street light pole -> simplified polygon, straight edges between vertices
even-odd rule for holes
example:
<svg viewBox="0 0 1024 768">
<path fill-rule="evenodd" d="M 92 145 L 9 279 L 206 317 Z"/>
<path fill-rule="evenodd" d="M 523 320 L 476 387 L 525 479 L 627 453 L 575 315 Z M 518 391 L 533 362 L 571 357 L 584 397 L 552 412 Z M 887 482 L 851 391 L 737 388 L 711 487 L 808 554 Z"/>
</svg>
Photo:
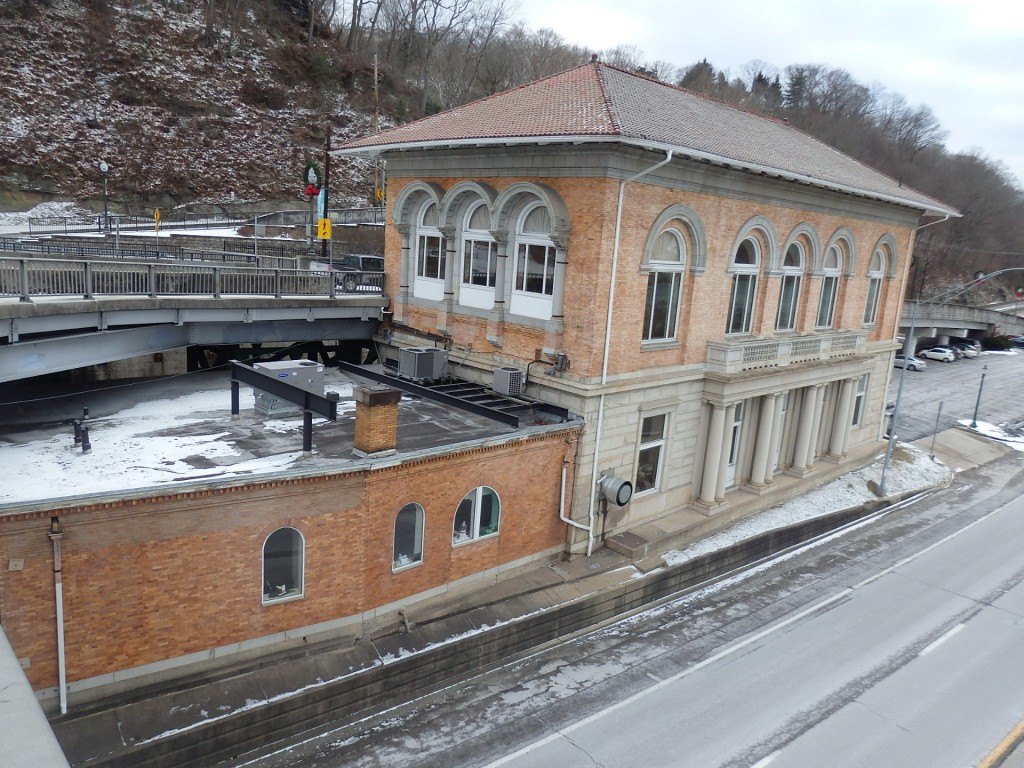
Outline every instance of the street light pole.
<svg viewBox="0 0 1024 768">
<path fill-rule="evenodd" d="M 103 192 L 104 206 L 103 231 L 109 231 L 108 198 L 108 179 L 107 175 L 109 170 L 109 166 L 105 161 L 101 160 L 99 164 L 99 169 L 103 178 Z"/>
<path fill-rule="evenodd" d="M 987 369 L 987 364 L 983 366 L 983 368 L 976 403 L 971 423 L 971 429 L 977 429 L 977 416 L 980 404 L 985 377 Z"/>
</svg>

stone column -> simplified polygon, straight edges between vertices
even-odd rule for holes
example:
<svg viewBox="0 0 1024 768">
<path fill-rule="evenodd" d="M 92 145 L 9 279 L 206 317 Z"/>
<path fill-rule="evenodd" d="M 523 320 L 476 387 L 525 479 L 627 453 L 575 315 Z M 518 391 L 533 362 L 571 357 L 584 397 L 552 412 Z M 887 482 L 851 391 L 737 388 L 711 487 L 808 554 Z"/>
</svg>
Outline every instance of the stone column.
<svg viewBox="0 0 1024 768">
<path fill-rule="evenodd" d="M 398 290 L 395 292 L 394 317 L 395 322 L 407 322 L 406 311 L 411 295 L 411 289 L 415 273 L 415 266 L 412 262 L 413 257 L 410 239 L 410 226 L 406 223 L 395 225 L 401 237 L 401 256 L 398 276 L 399 280 Z"/>
<path fill-rule="evenodd" d="M 797 472 L 804 472 L 807 468 L 807 458 L 813 425 L 817 391 L 816 387 L 812 386 L 804 388 L 797 431 L 797 435 L 793 459 L 792 469 Z"/>
<path fill-rule="evenodd" d="M 771 450 L 772 425 L 775 414 L 775 402 L 777 395 L 772 394 L 761 397 L 757 432 L 749 485 L 755 488 L 761 488 L 765 486 L 765 482 Z"/>
<path fill-rule="evenodd" d="M 723 405 L 707 402 L 711 409 L 709 420 L 702 474 L 701 478 L 699 504 L 709 509 L 716 504 L 715 494 L 717 489 L 725 420 L 725 409 Z"/>
<path fill-rule="evenodd" d="M 824 385 L 819 384 L 814 387 L 816 391 L 815 402 L 814 416 L 811 428 L 811 437 L 805 467 L 809 470 L 813 468 L 816 455 L 817 445 L 824 405 Z"/>
<path fill-rule="evenodd" d="M 487 340 L 492 344 L 498 347 L 502 346 L 505 315 L 507 310 L 507 298 L 509 294 L 508 259 L 508 234 L 506 230 L 497 230 L 490 233 L 495 239 L 496 261 L 496 268 L 494 296 L 494 304 L 488 316 L 487 327 Z"/>
<path fill-rule="evenodd" d="M 783 423 L 783 406 L 785 398 L 785 393 L 776 393 L 773 408 L 774 411 L 772 425 L 771 443 L 769 451 L 769 460 L 766 475 L 766 483 L 770 484 L 777 468 L 777 459 L 781 459 L 781 447 Z M 777 448 L 779 453 L 775 454 Z"/>
<path fill-rule="evenodd" d="M 437 318 L 436 327 L 439 332 L 450 336 L 452 328 L 456 274 L 456 231 L 454 227 L 447 226 L 439 228 L 443 237 L 444 251 L 444 289 L 442 301 L 437 311 Z"/>
<path fill-rule="evenodd" d="M 829 455 L 836 459 L 841 459 L 845 453 L 851 426 L 851 414 L 852 396 L 855 382 L 851 379 L 845 379 L 840 382 L 840 392 L 832 427 L 832 433 L 830 437 Z"/>
</svg>

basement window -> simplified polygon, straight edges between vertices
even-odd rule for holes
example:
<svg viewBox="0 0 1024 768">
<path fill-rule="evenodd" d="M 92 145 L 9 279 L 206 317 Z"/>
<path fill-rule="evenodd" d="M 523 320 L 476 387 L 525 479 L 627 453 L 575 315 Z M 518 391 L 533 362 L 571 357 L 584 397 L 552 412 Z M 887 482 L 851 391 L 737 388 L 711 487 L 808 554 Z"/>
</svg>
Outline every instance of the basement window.
<svg viewBox="0 0 1024 768">
<path fill-rule="evenodd" d="M 498 534 L 499 525 L 500 502 L 497 494 L 492 488 L 481 486 L 466 495 L 457 508 L 454 520 L 452 541 L 453 545 L 459 545 L 476 539 Z"/>
<path fill-rule="evenodd" d="M 301 532 L 289 526 L 274 531 L 266 540 L 263 549 L 263 604 L 289 599 L 299 598 L 303 596 L 304 542 Z"/>
</svg>

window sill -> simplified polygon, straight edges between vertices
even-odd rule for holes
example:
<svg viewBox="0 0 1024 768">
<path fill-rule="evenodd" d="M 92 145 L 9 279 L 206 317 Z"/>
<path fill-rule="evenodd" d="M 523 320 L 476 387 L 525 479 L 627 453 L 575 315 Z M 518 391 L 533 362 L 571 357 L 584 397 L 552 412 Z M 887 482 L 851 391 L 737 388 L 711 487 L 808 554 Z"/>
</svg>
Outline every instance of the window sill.
<svg viewBox="0 0 1024 768">
<path fill-rule="evenodd" d="M 288 594 L 280 596 L 263 596 L 262 605 L 267 606 L 275 605 L 299 600 L 304 598 L 304 593 L 300 593 L 296 594 Z"/>
<path fill-rule="evenodd" d="M 461 547 L 476 542 L 497 537 L 499 533 L 495 532 L 495 533 L 484 534 L 474 537 L 467 536 L 458 538 L 458 539 L 453 538 L 452 544 L 453 548 Z"/>
<path fill-rule="evenodd" d="M 392 571 L 394 573 L 398 573 L 413 569 L 422 565 L 422 559 L 418 560 L 396 565 L 393 564 Z"/>
<path fill-rule="evenodd" d="M 667 339 L 665 340 L 649 340 L 641 342 L 641 352 L 648 352 L 659 351 L 669 349 L 677 349 L 681 347 L 681 342 L 677 339 Z"/>
</svg>

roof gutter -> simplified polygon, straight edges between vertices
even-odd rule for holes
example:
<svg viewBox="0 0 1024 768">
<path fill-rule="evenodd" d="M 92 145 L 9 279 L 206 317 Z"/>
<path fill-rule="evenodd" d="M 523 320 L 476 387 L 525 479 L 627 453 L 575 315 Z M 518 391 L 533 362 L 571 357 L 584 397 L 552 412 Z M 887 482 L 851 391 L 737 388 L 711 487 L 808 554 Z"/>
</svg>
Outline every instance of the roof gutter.
<svg viewBox="0 0 1024 768">
<path fill-rule="evenodd" d="M 599 401 L 592 469 L 593 488 L 590 495 L 588 514 L 588 540 L 587 555 L 591 556 L 593 549 L 593 536 L 597 490 L 600 480 L 598 472 L 605 401 L 606 396 L 604 388 L 607 383 L 610 346 L 614 307 L 617 267 L 619 257 L 621 234 L 621 223 L 625 189 L 626 185 L 657 170 L 671 161 L 673 157 L 673 151 L 667 148 L 665 158 L 657 163 L 621 181 L 619 186 L 613 245 L 613 258 L 611 268 L 606 320 L 606 327 L 604 343 L 601 380 L 602 390 Z"/>
<path fill-rule="evenodd" d="M 962 215 L 958 211 L 936 204 L 930 205 L 921 201 L 863 189 L 755 163 L 684 147 L 618 136 L 563 135 L 559 136 L 535 136 L 486 139 L 474 138 L 421 142 L 401 142 L 392 144 L 367 146 L 363 148 L 332 150 L 331 154 L 361 156 L 372 158 L 389 151 L 427 150 L 485 146 L 532 146 L 548 144 L 590 144 L 617 143 L 657 152 L 667 152 L 697 160 L 771 176 L 797 183 L 901 205 L 939 216 L 958 217 Z"/>
</svg>

